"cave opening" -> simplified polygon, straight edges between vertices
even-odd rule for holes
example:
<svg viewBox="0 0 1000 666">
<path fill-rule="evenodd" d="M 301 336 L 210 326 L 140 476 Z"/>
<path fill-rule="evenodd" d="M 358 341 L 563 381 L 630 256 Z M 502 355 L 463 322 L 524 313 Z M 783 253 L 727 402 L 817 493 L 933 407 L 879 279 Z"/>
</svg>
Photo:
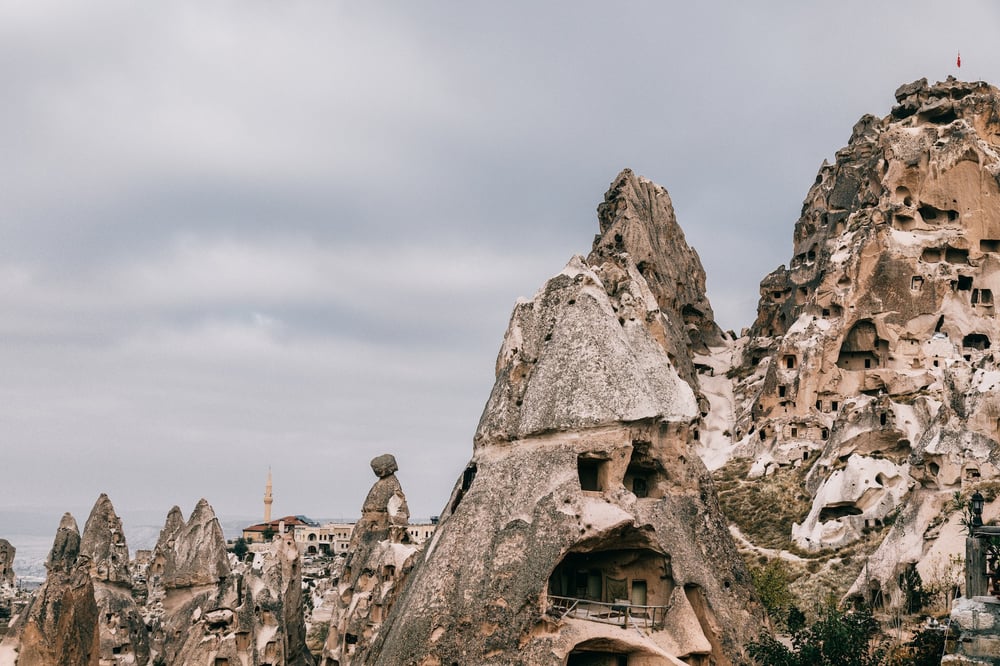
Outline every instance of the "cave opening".
<svg viewBox="0 0 1000 666">
<path fill-rule="evenodd" d="M 818 519 L 819 523 L 836 520 L 849 516 L 858 515 L 862 515 L 863 511 L 853 504 L 832 504 L 823 507 L 820 512 Z"/>
</svg>

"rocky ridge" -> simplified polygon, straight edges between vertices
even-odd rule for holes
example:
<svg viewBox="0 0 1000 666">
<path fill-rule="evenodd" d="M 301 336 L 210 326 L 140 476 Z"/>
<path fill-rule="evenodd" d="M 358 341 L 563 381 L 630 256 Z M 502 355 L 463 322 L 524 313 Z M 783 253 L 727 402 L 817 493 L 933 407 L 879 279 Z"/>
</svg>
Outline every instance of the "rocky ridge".
<svg viewBox="0 0 1000 666">
<path fill-rule="evenodd" d="M 749 476 L 764 487 L 793 468 L 803 471 L 805 512 L 790 529 L 791 544 L 804 554 L 835 554 L 852 548 L 861 553 L 850 593 L 877 603 L 901 599 L 903 574 L 913 567 L 928 581 L 939 564 L 965 552 L 955 502 L 982 488 L 992 500 L 999 471 L 1000 374 L 994 349 L 1000 337 L 993 295 L 1000 285 L 1000 91 L 990 85 L 949 80 L 932 86 L 922 79 L 896 91 L 897 104 L 885 118 L 862 117 L 833 164 L 823 163 L 795 225 L 793 257 L 788 267 L 781 266 L 761 281 L 757 319 L 740 345 L 743 359 L 734 370 L 734 418 L 727 424 L 734 436 L 727 455 L 753 461 Z"/>
<path fill-rule="evenodd" d="M 762 608 L 755 602 L 748 575 L 715 501 L 711 478 L 693 448 L 700 414 L 698 396 L 677 368 L 693 370 L 691 340 L 712 340 L 718 329 L 684 310 L 698 303 L 702 314 L 711 312 L 697 279 L 686 293 L 671 294 L 677 276 L 700 273 L 700 263 L 679 234 L 666 191 L 625 170 L 606 195 L 601 234 L 589 259 L 575 257 L 530 300 L 517 303 L 498 356 L 496 382 L 476 432 L 474 456 L 456 485 L 437 530 L 364 663 L 447 663 L 562 664 L 623 657 L 640 664 L 735 663 L 764 623 Z M 632 243 L 644 262 L 642 269 L 632 257 Z M 682 248 L 671 266 L 669 248 Z"/>
<path fill-rule="evenodd" d="M 201 499 L 186 522 L 177 506 L 170 511 L 146 572 L 132 572 L 121 522 L 106 494 L 99 496 L 81 536 L 71 515 L 64 516 L 47 562 L 48 576 L 0 645 L 0 663 L 22 666 L 83 665 L 239 664 L 243 666 L 308 666 L 315 663 L 306 648 L 301 566 L 298 549 L 287 534 L 274 539 L 267 550 L 256 553 L 251 563 L 239 562 L 227 553 L 222 531 L 210 504 Z M 138 589 L 136 581 L 147 580 L 148 589 Z"/>
</svg>

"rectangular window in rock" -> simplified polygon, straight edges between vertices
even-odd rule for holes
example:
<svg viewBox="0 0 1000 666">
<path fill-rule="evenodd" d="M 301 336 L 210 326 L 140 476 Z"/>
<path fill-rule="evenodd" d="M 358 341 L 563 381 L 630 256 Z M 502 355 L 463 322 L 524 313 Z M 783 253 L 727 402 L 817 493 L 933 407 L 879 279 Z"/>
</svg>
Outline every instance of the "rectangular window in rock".
<svg viewBox="0 0 1000 666">
<path fill-rule="evenodd" d="M 580 482 L 581 490 L 586 491 L 593 491 L 600 492 L 605 490 L 607 483 L 607 459 L 594 457 L 593 454 L 581 454 L 578 458 L 578 473 Z"/>
</svg>

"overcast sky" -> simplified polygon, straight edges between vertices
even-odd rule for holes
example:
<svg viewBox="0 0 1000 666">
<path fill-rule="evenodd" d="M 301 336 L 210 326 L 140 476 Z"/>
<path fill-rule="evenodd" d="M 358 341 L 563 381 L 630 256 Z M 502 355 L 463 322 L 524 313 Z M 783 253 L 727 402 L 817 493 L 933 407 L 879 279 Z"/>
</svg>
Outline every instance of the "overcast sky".
<svg viewBox="0 0 1000 666">
<path fill-rule="evenodd" d="M 628 166 L 669 189 L 682 227 L 706 266 L 710 298 L 722 327 L 738 330 L 753 320 L 759 279 L 790 257 L 793 224 L 818 167 L 844 145 L 861 114 L 886 115 L 899 84 L 954 75 L 956 51 L 962 52 L 961 78 L 1000 81 L 1000 4 L 993 2 L 668 3 L 402 2 L 64 2 L 0 0 L 0 336 L 0 506 L 74 510 L 81 525 L 98 494 L 106 491 L 121 512 L 182 507 L 186 515 L 202 495 L 224 516 L 258 516 L 268 464 L 274 469 L 275 516 L 296 513 L 319 517 L 354 516 L 374 478 L 367 461 L 383 452 L 395 453 L 413 516 L 437 515 L 472 451 L 472 435 L 492 385 L 495 359 L 515 298 L 530 295 L 575 253 L 587 253 L 597 228 L 595 208 L 616 173 Z"/>
</svg>

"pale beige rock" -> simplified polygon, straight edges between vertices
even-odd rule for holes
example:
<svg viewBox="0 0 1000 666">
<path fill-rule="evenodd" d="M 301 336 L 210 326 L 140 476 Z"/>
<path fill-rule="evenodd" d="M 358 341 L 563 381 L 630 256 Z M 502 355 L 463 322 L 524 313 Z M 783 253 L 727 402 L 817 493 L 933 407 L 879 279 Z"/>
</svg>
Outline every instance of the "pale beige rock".
<svg viewBox="0 0 1000 666">
<path fill-rule="evenodd" d="M 81 539 L 80 552 L 90 560 L 90 573 L 94 586 L 94 594 L 98 609 L 101 657 L 102 664 L 121 666 L 147 663 L 149 659 L 148 635 L 143 617 L 132 595 L 132 578 L 129 566 L 129 553 L 121 521 L 107 495 L 103 494 L 97 500 L 87 521 Z"/>
<path fill-rule="evenodd" d="M 674 230 L 658 228 L 666 214 L 632 214 L 639 206 L 672 213 L 666 191 L 625 171 L 613 185 L 601 214 L 602 233 L 589 260 L 575 257 L 530 300 L 516 305 L 498 357 L 496 382 L 476 432 L 474 456 L 457 483 L 437 529 L 385 625 L 364 657 L 366 663 L 419 664 L 565 664 L 571 652 L 589 652 L 598 660 L 625 654 L 634 664 L 733 663 L 765 623 L 761 607 L 754 600 L 749 579 L 716 504 L 712 483 L 694 448 L 693 433 L 701 415 L 695 391 L 678 372 L 672 359 L 684 357 L 691 369 L 688 343 L 676 331 L 713 331 L 707 300 L 701 304 L 702 326 L 693 318 L 689 329 L 671 319 L 697 296 L 669 291 L 672 271 L 689 270 L 693 254 Z M 625 250 L 630 244 L 649 253 L 642 271 Z M 660 276 L 655 296 L 643 273 Z"/>
<path fill-rule="evenodd" d="M 186 523 L 176 506 L 171 510 L 152 557 L 150 579 L 151 633 L 152 657 L 169 664 L 217 664 L 312 666 L 313 659 L 306 649 L 301 582 L 301 563 L 297 549 L 287 536 L 274 539 L 267 550 L 256 554 L 251 566 L 241 564 L 234 571 L 227 554 L 221 528 L 210 505 L 202 498 Z"/>
<path fill-rule="evenodd" d="M 100 658 L 100 638 L 98 626 L 98 607 L 95 600 L 93 583 L 89 572 L 90 564 L 88 557 L 80 555 L 80 534 L 75 520 L 68 512 L 62 518 L 46 563 L 47 572 L 46 581 L 34 594 L 28 606 L 18 618 L 9 635 L 3 639 L 4 649 L 0 654 L 17 653 L 17 666 L 98 666 Z"/>
<path fill-rule="evenodd" d="M 329 631 L 322 653 L 324 666 L 346 666 L 365 663 L 365 654 L 379 632 L 412 568 L 420 546 L 412 543 L 406 528 L 409 516 L 406 499 L 395 473 L 399 469 L 395 459 L 391 454 L 384 454 L 371 460 L 371 467 L 378 479 L 369 492 L 362 507 L 362 518 L 354 527 L 346 560 L 334 584 L 336 598 L 330 609 Z"/>
<path fill-rule="evenodd" d="M 15 577 L 13 565 L 16 550 L 12 544 L 5 539 L 0 539 L 0 586 L 13 586 L 15 583 Z"/>
<path fill-rule="evenodd" d="M 732 455 L 753 458 L 752 474 L 762 483 L 780 466 L 812 465 L 807 482 L 813 509 L 793 532 L 799 545 L 814 550 L 831 550 L 862 541 L 879 547 L 869 558 L 880 565 L 859 572 L 856 593 L 875 569 L 888 598 L 898 598 L 897 578 L 906 567 L 923 563 L 939 535 L 931 531 L 953 494 L 998 477 L 998 429 L 1000 422 L 1000 372 L 994 350 L 1000 338 L 993 295 L 1000 287 L 1000 92 L 990 85 L 949 80 L 932 86 L 921 80 L 897 90 L 898 104 L 886 118 L 864 117 L 855 125 L 849 144 L 821 168 L 795 227 L 793 259 L 761 281 L 757 319 L 741 346 L 744 360 L 732 373 L 735 380 Z M 897 481 L 875 487 L 872 473 Z M 868 480 L 871 488 L 850 487 Z M 882 526 L 897 515 L 891 529 Z"/>
</svg>

